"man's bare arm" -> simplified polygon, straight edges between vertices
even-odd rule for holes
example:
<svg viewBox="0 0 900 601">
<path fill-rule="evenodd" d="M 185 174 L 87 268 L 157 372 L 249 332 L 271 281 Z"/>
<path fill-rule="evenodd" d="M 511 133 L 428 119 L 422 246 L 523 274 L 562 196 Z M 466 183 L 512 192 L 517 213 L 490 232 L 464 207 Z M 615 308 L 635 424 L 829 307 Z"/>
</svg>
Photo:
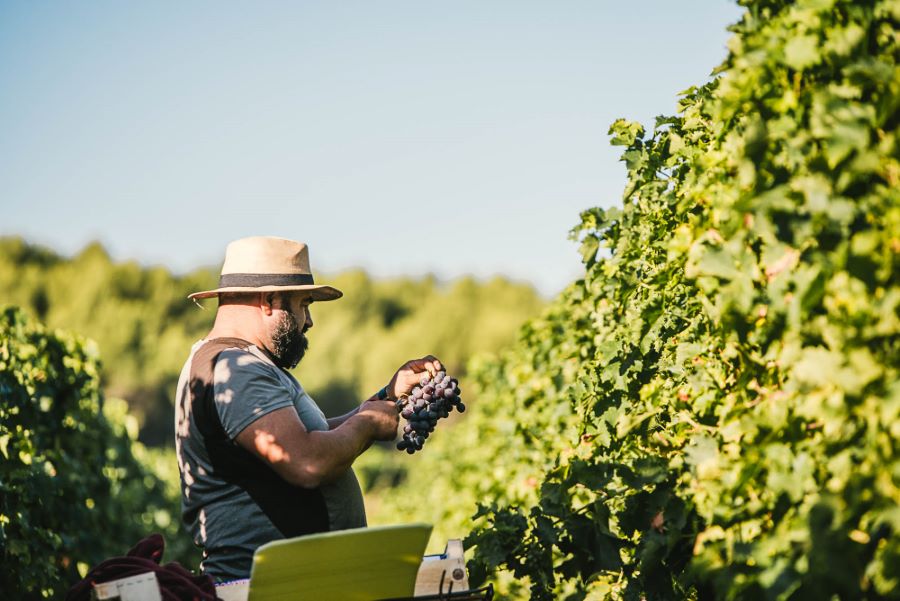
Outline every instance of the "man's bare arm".
<svg viewBox="0 0 900 601">
<path fill-rule="evenodd" d="M 366 401 L 335 429 L 324 431 L 307 431 L 293 407 L 287 407 L 270 412 L 252 423 L 235 437 L 238 444 L 269 464 L 282 478 L 293 485 L 305 488 L 315 488 L 338 477 L 348 469 L 357 456 L 367 448 L 373 440 L 391 440 L 395 437 L 399 418 L 395 403 L 387 401 Z"/>
<path fill-rule="evenodd" d="M 431 355 L 405 363 L 396 373 L 386 388 L 388 400 L 369 399 L 348 414 L 328 420 L 329 430 L 308 432 L 293 407 L 275 410 L 253 422 L 236 437 L 237 443 L 266 462 L 289 483 L 306 488 L 314 488 L 341 475 L 351 466 L 353 461 L 376 440 L 394 440 L 399 422 L 399 413 L 394 400 L 400 395 L 409 393 L 423 372 L 434 373 L 442 367 L 440 361 Z"/>
<path fill-rule="evenodd" d="M 353 416 L 356 415 L 359 410 L 359 407 L 357 407 L 352 410 L 340 416 L 333 417 L 331 418 L 327 418 L 327 422 L 330 430 L 333 430 L 337 428 L 347 420 Z"/>
</svg>

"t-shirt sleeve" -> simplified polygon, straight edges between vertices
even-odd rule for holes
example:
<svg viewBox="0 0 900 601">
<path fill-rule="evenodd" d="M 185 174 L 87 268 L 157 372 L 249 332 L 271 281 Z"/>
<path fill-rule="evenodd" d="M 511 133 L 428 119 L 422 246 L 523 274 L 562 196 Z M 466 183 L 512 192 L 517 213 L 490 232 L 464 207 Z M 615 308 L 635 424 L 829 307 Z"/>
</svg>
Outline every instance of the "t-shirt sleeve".
<svg viewBox="0 0 900 601">
<path fill-rule="evenodd" d="M 227 349 L 220 354 L 214 369 L 214 395 L 215 405 L 226 434 L 232 440 L 251 423 L 274 410 L 293 406 L 292 391 L 282 383 L 275 371 L 277 368 L 250 352 L 238 349 Z"/>
</svg>

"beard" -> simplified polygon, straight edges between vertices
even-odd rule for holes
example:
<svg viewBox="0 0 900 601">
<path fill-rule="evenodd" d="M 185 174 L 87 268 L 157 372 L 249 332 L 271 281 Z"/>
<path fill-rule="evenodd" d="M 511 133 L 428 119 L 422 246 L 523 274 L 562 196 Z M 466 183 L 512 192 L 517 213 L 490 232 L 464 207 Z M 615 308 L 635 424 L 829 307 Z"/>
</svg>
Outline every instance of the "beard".
<svg viewBox="0 0 900 601">
<path fill-rule="evenodd" d="M 306 328 L 301 329 L 294 315 L 289 311 L 284 311 L 282 320 L 278 322 L 272 337 L 272 353 L 278 366 L 285 369 L 293 369 L 303 357 L 308 347 L 308 340 L 305 334 Z"/>
</svg>

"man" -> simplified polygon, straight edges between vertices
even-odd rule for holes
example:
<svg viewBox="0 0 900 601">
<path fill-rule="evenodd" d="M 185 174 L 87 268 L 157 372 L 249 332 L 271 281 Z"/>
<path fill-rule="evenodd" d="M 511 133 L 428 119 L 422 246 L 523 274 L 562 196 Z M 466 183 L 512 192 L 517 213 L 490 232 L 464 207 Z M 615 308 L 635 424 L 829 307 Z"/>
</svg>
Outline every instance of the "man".
<svg viewBox="0 0 900 601">
<path fill-rule="evenodd" d="M 432 355 L 405 363 L 381 391 L 344 416 L 328 419 L 288 370 L 297 365 L 307 348 L 306 331 L 313 326 L 310 303 L 341 298 L 339 289 L 313 283 L 306 244 L 278 238 L 255 237 L 238 240 L 228 245 L 218 288 L 189 295 L 193 300 L 218 296 L 219 304 L 214 325 L 206 338 L 194 344 L 180 376 L 176 396 L 176 445 L 182 488 L 182 519 L 203 551 L 202 570 L 219 582 L 248 578 L 254 549 L 272 540 L 312 533 L 366 526 L 361 490 L 350 464 L 375 441 L 394 439 L 399 421 L 396 398 L 410 392 L 425 371 L 435 374 L 442 366 Z"/>
</svg>

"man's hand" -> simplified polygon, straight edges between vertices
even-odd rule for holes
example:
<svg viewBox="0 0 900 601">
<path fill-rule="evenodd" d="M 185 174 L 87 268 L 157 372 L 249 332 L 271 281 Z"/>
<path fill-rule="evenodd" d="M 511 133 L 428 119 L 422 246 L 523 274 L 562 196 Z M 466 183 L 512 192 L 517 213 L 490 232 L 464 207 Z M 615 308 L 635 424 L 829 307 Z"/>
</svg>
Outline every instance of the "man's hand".
<svg viewBox="0 0 900 601">
<path fill-rule="evenodd" d="M 382 441 L 392 441 L 396 436 L 399 423 L 399 411 L 394 401 L 392 401 L 367 400 L 361 405 L 356 415 L 364 417 L 373 427 L 372 439 Z"/>
<path fill-rule="evenodd" d="M 394 400 L 403 395 L 408 395 L 416 385 L 418 385 L 423 373 L 427 372 L 430 376 L 434 376 L 437 372 L 443 369 L 441 362 L 433 356 L 429 355 L 428 356 L 406 362 L 394 375 L 387 387 L 388 398 Z"/>
</svg>

